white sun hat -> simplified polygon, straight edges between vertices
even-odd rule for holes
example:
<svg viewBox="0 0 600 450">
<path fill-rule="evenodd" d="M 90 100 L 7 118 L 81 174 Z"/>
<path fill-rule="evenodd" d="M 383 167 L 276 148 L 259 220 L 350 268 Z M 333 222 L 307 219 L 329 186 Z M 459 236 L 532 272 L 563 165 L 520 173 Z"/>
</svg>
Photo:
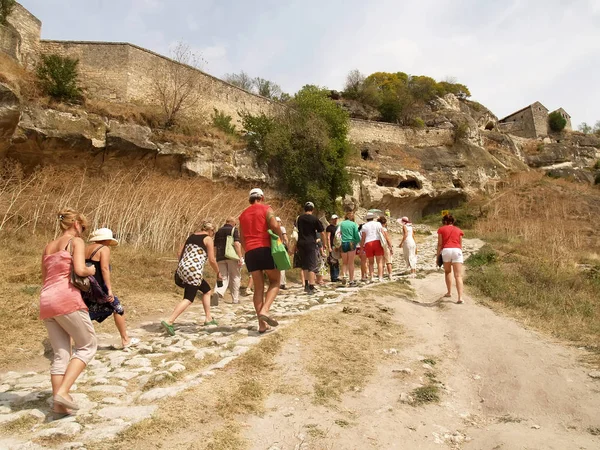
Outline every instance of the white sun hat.
<svg viewBox="0 0 600 450">
<path fill-rule="evenodd" d="M 90 235 L 89 242 L 97 242 L 106 241 L 110 242 L 106 245 L 115 246 L 119 245 L 119 241 L 114 238 L 112 230 L 108 228 L 101 228 L 93 231 Z"/>
<path fill-rule="evenodd" d="M 249 196 L 250 197 L 257 196 L 264 197 L 264 192 L 259 188 L 254 188 L 250 191 Z"/>
</svg>

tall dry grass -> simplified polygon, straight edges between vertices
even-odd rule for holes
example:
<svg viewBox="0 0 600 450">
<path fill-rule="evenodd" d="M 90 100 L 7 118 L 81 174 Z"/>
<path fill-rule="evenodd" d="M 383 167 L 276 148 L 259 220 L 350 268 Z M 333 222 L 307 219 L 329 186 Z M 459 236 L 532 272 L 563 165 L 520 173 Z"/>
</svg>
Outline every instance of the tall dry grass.
<svg viewBox="0 0 600 450">
<path fill-rule="evenodd" d="M 515 175 L 504 190 L 498 195 L 490 200 L 483 208 L 486 212 L 485 217 L 477 221 L 474 228 L 477 233 L 487 238 L 503 242 L 507 250 L 549 261 L 557 269 L 588 259 L 600 250 L 600 234 L 595 220 L 600 216 L 600 190 L 594 187 L 563 180 L 551 179 L 538 172 L 529 172 Z"/>
<path fill-rule="evenodd" d="M 600 236 L 596 220 L 600 215 L 600 190 L 595 187 L 546 177 L 539 173 L 523 173 L 512 178 L 506 188 L 482 207 L 486 214 L 474 224 L 475 233 L 490 244 L 468 260 L 467 283 L 476 287 L 490 299 L 504 306 L 507 310 L 524 321 L 556 336 L 586 345 L 600 356 Z"/>
<path fill-rule="evenodd" d="M 209 220 L 220 226 L 229 215 L 237 217 L 247 205 L 247 189 L 196 178 L 172 178 L 151 172 L 125 169 L 118 172 L 99 175 L 80 169 L 42 168 L 28 177 L 21 171 L 18 165 L 7 163 L 0 170 L 0 231 L 27 231 L 33 234 L 58 230 L 57 212 L 66 205 L 85 213 L 91 221 L 91 228 L 110 227 L 122 242 L 133 246 L 161 252 L 175 249 L 205 220 Z M 269 199 L 277 214 L 284 218 L 293 217 L 297 207 L 295 202 Z"/>
</svg>

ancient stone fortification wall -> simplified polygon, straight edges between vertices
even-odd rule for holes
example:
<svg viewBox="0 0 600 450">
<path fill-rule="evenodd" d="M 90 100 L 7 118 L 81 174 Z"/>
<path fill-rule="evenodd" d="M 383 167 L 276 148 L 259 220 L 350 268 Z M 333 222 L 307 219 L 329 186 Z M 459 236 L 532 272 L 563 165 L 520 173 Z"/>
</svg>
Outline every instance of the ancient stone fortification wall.
<svg viewBox="0 0 600 450">
<path fill-rule="evenodd" d="M 531 109 L 532 118 L 534 125 L 536 136 L 534 137 L 543 137 L 548 135 L 548 110 L 540 104 L 536 102 Z"/>
<path fill-rule="evenodd" d="M 40 52 L 46 54 L 57 54 L 79 59 L 79 70 L 81 86 L 85 89 L 87 95 L 96 98 L 102 98 L 111 100 L 128 101 L 127 91 L 129 63 L 129 46 L 125 44 L 113 44 L 98 42 L 75 42 L 44 40 L 40 41 Z"/>
<path fill-rule="evenodd" d="M 157 97 L 153 82 L 162 74 L 165 65 L 177 65 L 182 71 L 195 74 L 198 85 L 198 100 L 186 113 L 191 117 L 197 119 L 209 119 L 215 108 L 231 116 L 239 122 L 238 111 L 269 114 L 281 105 L 268 99 L 245 91 L 198 70 L 175 62 L 165 57 L 139 47 L 125 43 L 82 42 L 66 41 L 51 41 L 43 40 L 40 45 L 42 53 L 54 53 L 79 59 L 80 82 L 89 96 L 103 99 L 149 104 L 157 104 Z"/>
<path fill-rule="evenodd" d="M 0 25 L 0 51 L 6 54 L 15 59 L 18 59 L 18 53 L 20 41 L 20 37 L 18 33 L 10 26 Z"/>
<path fill-rule="evenodd" d="M 41 21 L 38 19 L 20 4 L 16 3 L 14 8 L 8 18 L 8 22 L 13 26 L 18 33 L 20 38 L 19 47 L 17 51 L 17 57 L 22 64 L 27 68 L 32 67 L 35 63 L 38 50 L 41 33 Z"/>
<path fill-rule="evenodd" d="M 425 147 L 448 146 L 454 144 L 454 131 L 451 129 L 441 129 L 427 128 L 419 129 L 378 122 L 373 122 L 355 119 L 351 119 L 351 125 L 349 135 L 349 139 L 353 142 L 358 144 L 376 141 L 407 145 L 414 147 Z"/>
</svg>

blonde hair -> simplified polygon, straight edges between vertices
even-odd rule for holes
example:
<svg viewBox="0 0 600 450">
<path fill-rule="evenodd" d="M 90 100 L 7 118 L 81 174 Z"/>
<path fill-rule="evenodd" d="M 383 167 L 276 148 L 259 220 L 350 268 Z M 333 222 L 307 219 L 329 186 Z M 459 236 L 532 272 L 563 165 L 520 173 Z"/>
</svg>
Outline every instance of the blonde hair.
<svg viewBox="0 0 600 450">
<path fill-rule="evenodd" d="M 204 221 L 201 225 L 200 230 L 203 231 L 213 231 L 215 230 L 215 226 L 209 221 Z"/>
<path fill-rule="evenodd" d="M 65 231 L 73 226 L 75 222 L 79 222 L 84 228 L 88 226 L 88 221 L 86 217 L 81 213 L 71 208 L 63 208 L 58 214 L 58 219 L 62 230 Z"/>
</svg>

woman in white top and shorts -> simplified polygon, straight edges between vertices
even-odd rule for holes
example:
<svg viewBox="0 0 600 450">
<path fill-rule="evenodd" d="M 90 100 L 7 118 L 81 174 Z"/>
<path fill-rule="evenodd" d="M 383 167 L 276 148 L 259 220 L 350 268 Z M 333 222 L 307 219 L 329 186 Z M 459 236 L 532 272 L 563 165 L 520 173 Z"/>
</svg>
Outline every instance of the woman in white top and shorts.
<svg viewBox="0 0 600 450">
<path fill-rule="evenodd" d="M 412 224 L 409 219 L 405 216 L 398 221 L 402 224 L 403 230 L 403 237 L 400 246 L 403 250 L 404 259 L 406 263 L 410 270 L 411 277 L 416 277 L 416 267 L 417 261 L 416 248 L 416 243 L 414 239 L 414 234 Z"/>
</svg>

